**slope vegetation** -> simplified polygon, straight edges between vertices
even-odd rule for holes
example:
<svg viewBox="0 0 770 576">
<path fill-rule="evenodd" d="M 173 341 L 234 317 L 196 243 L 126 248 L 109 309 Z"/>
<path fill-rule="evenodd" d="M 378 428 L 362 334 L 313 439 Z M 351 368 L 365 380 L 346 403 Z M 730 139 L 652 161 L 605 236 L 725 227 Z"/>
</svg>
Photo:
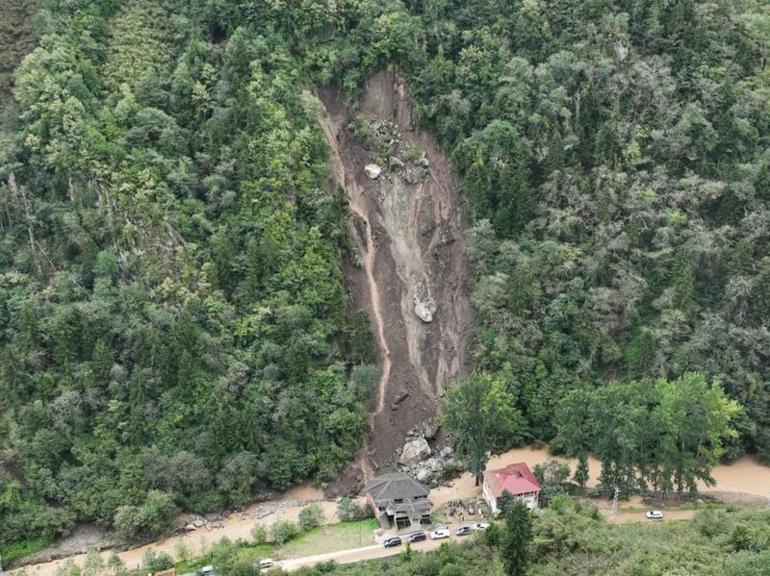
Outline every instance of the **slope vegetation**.
<svg viewBox="0 0 770 576">
<path fill-rule="evenodd" d="M 327 151 L 322 133 L 304 111 L 294 74 L 298 65 L 279 44 L 233 32 L 225 49 L 207 38 L 207 28 L 181 16 L 183 8 L 170 2 L 51 2 L 56 9 L 41 14 L 50 29 L 15 74 L 21 123 L 0 169 L 0 418 L 0 542 L 54 537 L 79 520 L 115 525 L 126 537 L 145 538 L 164 530 L 178 507 L 202 511 L 243 504 L 257 493 L 312 477 L 329 482 L 355 455 L 366 427 L 364 402 L 373 384 L 369 328 L 349 315 L 340 262 L 347 231 L 345 199 L 327 188 Z"/>
<path fill-rule="evenodd" d="M 37 2 L 33 0 L 5 0 L 0 6 L 0 104 L 7 104 L 10 98 L 10 92 L 13 72 L 23 56 L 34 47 L 34 36 L 32 32 L 32 18 Z"/>
</svg>

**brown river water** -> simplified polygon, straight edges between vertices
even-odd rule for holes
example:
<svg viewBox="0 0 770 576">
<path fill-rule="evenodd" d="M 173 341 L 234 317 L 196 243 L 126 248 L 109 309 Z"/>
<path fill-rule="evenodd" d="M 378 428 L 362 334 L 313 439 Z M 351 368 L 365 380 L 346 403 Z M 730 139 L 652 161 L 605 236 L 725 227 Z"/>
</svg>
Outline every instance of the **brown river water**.
<svg viewBox="0 0 770 576">
<path fill-rule="evenodd" d="M 119 553 L 121 558 L 129 569 L 140 568 L 145 551 L 149 548 L 175 556 L 178 545 L 182 543 L 194 554 L 199 554 L 224 537 L 234 540 L 241 538 L 250 540 L 252 528 L 257 524 L 268 526 L 279 520 L 297 520 L 299 513 L 306 504 L 313 501 L 318 502 L 324 510 L 327 522 L 335 522 L 336 502 L 325 500 L 322 490 L 304 483 L 284 493 L 276 500 L 254 504 L 242 513 L 232 514 L 223 521 L 224 527 L 209 531 L 204 528 L 188 533 L 164 539 Z M 770 502 L 770 468 L 749 457 L 742 457 L 732 463 L 718 466 L 712 472 L 717 483 L 716 487 L 700 487 L 704 494 L 711 492 L 737 502 L 750 502 L 765 505 Z M 472 474 L 466 473 L 447 485 L 432 490 L 430 498 L 435 507 L 452 500 L 479 496 L 481 490 L 475 486 Z M 525 462 L 531 467 L 550 458 L 546 447 L 538 448 L 526 447 L 512 450 L 493 457 L 488 464 L 494 469 L 515 462 Z M 55 576 L 56 570 L 67 561 L 63 559 L 25 567 L 28 575 Z M 589 459 L 591 484 L 595 483 L 601 468 L 597 459 Z M 78 564 L 84 563 L 86 554 L 69 557 Z M 112 552 L 106 551 L 101 553 L 106 561 Z M 20 569 L 9 573 L 17 576 L 24 573 Z M 574 470 L 576 461 L 572 459 L 571 464 Z"/>
</svg>

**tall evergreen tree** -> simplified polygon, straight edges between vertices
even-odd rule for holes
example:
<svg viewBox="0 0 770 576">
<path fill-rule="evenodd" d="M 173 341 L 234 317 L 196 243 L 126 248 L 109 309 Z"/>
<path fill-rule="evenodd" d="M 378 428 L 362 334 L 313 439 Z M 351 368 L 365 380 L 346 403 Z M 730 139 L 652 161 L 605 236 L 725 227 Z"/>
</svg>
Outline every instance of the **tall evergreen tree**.
<svg viewBox="0 0 770 576">
<path fill-rule="evenodd" d="M 526 573 L 530 558 L 530 552 L 529 547 L 532 540 L 532 515 L 527 506 L 520 500 L 514 500 L 508 508 L 505 517 L 505 530 L 501 547 L 501 554 L 507 576 L 522 576 Z"/>
</svg>

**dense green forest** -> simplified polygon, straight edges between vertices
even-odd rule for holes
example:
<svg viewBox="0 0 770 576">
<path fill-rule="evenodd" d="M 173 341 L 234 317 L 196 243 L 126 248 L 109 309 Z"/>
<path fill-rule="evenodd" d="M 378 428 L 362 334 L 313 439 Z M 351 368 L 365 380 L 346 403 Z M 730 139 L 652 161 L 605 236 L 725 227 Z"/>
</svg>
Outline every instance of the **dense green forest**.
<svg viewBox="0 0 770 576">
<path fill-rule="evenodd" d="M 419 121 L 436 134 L 454 162 L 472 212 L 470 255 L 474 269 L 473 301 L 478 315 L 477 369 L 493 375 L 522 418 L 511 440 L 550 440 L 557 433 L 556 407 L 569 390 L 599 387 L 609 381 L 674 379 L 694 371 L 719 382 L 744 409 L 729 455 L 749 450 L 770 459 L 770 72 L 766 67 L 770 12 L 762 0 L 711 1 L 677 0 L 299 0 L 295 2 L 231 0 L 40 0 L 33 31 L 38 45 L 15 71 L 13 118 L 4 118 L 0 165 L 0 541 L 56 536 L 77 520 L 124 521 L 146 536 L 177 506 L 199 510 L 241 504 L 262 489 L 285 486 L 307 477 L 330 481 L 357 450 L 366 426 L 366 399 L 377 378 L 366 319 L 349 308 L 340 266 L 348 245 L 345 197 L 327 187 L 327 149 L 307 94 L 316 86 L 338 82 L 353 97 L 369 73 L 397 64 L 407 76 Z M 4 41 L 1 62 L 12 61 L 28 40 Z"/>
</svg>

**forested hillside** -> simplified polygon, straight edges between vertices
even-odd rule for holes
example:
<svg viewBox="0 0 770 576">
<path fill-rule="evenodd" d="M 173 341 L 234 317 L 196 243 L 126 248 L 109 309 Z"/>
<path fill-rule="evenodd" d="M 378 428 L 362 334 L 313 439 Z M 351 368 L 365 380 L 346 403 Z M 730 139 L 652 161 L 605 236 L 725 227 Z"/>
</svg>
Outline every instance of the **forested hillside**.
<svg viewBox="0 0 770 576">
<path fill-rule="evenodd" d="M 501 382 L 524 417 L 519 437 L 546 441 L 555 435 L 554 408 L 568 390 L 618 379 L 673 378 L 695 370 L 717 380 L 745 407 L 740 439 L 729 449 L 770 455 L 770 72 L 766 66 L 770 11 L 764 1 L 626 0 L 304 0 L 281 2 L 218 0 L 44 0 L 37 21 L 39 44 L 15 72 L 19 122 L 9 124 L 0 158 L 0 421 L 0 540 L 53 536 L 77 519 L 124 523 L 144 536 L 164 526 L 157 520 L 179 506 L 201 510 L 242 503 L 257 491 L 310 477 L 329 481 L 356 452 L 366 427 L 364 403 L 376 378 L 366 321 L 349 309 L 339 264 L 349 247 L 344 196 L 327 188 L 328 152 L 306 93 L 333 82 L 354 95 L 369 74 L 391 64 L 402 68 L 414 96 L 418 120 L 435 133 L 453 159 L 474 218 L 471 238 L 478 330 L 475 364 Z"/>
<path fill-rule="evenodd" d="M 23 56 L 34 47 L 34 37 L 32 28 L 32 18 L 35 11 L 36 0 L 5 0 L 0 7 L 0 103 L 7 106 L 11 98 L 11 88 L 13 73 Z"/>
<path fill-rule="evenodd" d="M 0 298 L 3 482 L 1 541 L 55 534 L 79 519 L 121 523 L 124 530 L 146 536 L 162 528 L 174 505 L 201 511 L 242 504 L 260 490 L 286 487 L 308 476 L 329 482 L 356 451 L 365 427 L 364 401 L 375 373 L 365 365 L 372 353 L 366 325 L 348 311 L 340 269 L 341 251 L 346 242 L 345 203 L 327 187 L 327 152 L 322 134 L 304 111 L 298 82 L 300 67 L 276 40 L 235 30 L 228 40 L 182 15 L 182 7 L 145 0 L 92 2 L 51 2 L 43 13 L 44 36 L 15 74 L 21 124 L 3 164 L 0 198 Z M 44 502 L 61 505 L 64 509 L 45 508 Z"/>
</svg>

